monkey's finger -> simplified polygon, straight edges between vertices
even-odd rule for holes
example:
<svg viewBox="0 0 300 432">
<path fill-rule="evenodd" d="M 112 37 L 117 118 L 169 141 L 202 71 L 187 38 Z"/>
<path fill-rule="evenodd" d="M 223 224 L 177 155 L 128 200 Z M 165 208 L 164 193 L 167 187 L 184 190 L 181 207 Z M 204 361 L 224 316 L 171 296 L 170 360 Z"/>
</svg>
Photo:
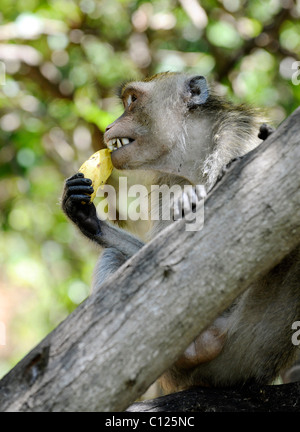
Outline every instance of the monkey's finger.
<svg viewBox="0 0 300 432">
<path fill-rule="evenodd" d="M 188 195 L 190 203 L 190 206 L 193 210 L 196 207 L 197 203 L 199 200 L 199 198 L 196 192 L 196 187 L 192 187 L 194 188 L 189 188 L 188 193 Z"/>
<path fill-rule="evenodd" d="M 84 177 L 83 173 L 79 172 L 76 173 L 67 179 L 66 178 L 66 182 L 70 180 L 77 179 L 75 178 L 80 178 Z"/>
<path fill-rule="evenodd" d="M 74 186 L 69 186 L 66 192 L 67 197 L 68 196 L 74 195 L 81 195 L 86 194 L 90 195 L 94 192 L 94 188 L 92 186 L 84 185 L 76 185 Z"/>
<path fill-rule="evenodd" d="M 259 135 L 258 133 L 258 138 L 264 140 L 276 130 L 271 126 L 265 123 L 264 123 L 260 126 Z"/>
<path fill-rule="evenodd" d="M 177 220 L 178 216 L 178 201 L 176 196 L 175 198 L 175 194 L 173 195 L 171 195 L 169 207 L 170 209 L 170 215 L 172 220 Z"/>
<path fill-rule="evenodd" d="M 79 203 L 80 202 L 89 203 L 91 199 L 90 195 L 82 194 L 80 195 L 70 195 L 68 199 L 67 198 L 67 202 Z"/>
<path fill-rule="evenodd" d="M 185 214 L 187 214 L 192 211 L 192 194 L 189 190 L 190 193 L 185 193 L 185 191 L 182 195 L 182 205 L 184 213 Z"/>
<path fill-rule="evenodd" d="M 66 180 L 66 186 L 71 186 L 82 185 L 82 186 L 86 185 L 90 185 L 92 184 L 92 180 L 91 179 L 82 177 L 82 176 L 74 178 L 76 176 L 74 176 L 69 179 Z"/>
<path fill-rule="evenodd" d="M 178 200 L 174 200 L 172 204 L 173 216 L 173 220 L 178 220 L 182 218 L 182 204 L 181 200 L 177 199 Z"/>
<path fill-rule="evenodd" d="M 207 195 L 204 185 L 196 185 L 195 190 L 197 196 L 199 200 L 204 199 L 208 196 Z"/>
</svg>

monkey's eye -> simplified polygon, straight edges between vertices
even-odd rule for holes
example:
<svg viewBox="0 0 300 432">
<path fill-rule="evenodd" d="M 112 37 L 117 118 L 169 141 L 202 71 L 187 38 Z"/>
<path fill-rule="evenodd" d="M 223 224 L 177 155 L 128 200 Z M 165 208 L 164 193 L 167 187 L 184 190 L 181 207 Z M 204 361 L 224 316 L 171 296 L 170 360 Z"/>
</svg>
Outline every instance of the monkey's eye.
<svg viewBox="0 0 300 432">
<path fill-rule="evenodd" d="M 136 96 L 132 94 L 131 96 L 131 94 L 127 97 L 126 102 L 127 109 L 128 108 L 130 108 L 137 99 L 137 97 Z"/>
</svg>

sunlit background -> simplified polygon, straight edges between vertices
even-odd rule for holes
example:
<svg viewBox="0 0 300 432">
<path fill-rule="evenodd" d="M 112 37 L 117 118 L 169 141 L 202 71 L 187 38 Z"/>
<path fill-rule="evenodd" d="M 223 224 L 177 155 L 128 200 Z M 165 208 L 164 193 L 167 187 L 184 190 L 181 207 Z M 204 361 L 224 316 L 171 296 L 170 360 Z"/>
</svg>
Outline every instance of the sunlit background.
<svg viewBox="0 0 300 432">
<path fill-rule="evenodd" d="M 272 123 L 276 126 L 299 105 L 300 93 L 297 70 L 300 50 L 300 1 L 190 0 L 158 0 L 154 1 L 122 0 L 55 0 L 51 1 L 25 0 L 1 0 L 0 13 L 0 253 L 0 377 L 4 374 L 89 295 L 92 270 L 98 253 L 88 241 L 84 240 L 62 214 L 59 203 L 64 179 L 75 172 L 87 157 L 102 146 L 102 137 L 105 126 L 121 114 L 121 107 L 115 96 L 115 88 L 123 81 L 130 78 L 141 78 L 160 71 L 186 71 L 206 75 L 219 94 L 226 95 L 235 101 L 246 102 L 266 109 Z"/>
</svg>

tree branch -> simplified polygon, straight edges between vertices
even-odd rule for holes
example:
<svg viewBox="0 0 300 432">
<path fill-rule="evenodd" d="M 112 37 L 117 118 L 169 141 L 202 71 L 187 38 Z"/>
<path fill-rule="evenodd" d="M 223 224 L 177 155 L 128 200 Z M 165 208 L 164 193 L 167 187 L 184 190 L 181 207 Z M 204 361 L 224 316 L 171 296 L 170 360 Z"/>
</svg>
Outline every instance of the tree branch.
<svg viewBox="0 0 300 432">
<path fill-rule="evenodd" d="M 249 386 L 237 389 L 233 388 L 228 389 L 202 388 L 194 388 L 154 399 L 136 403 L 130 406 L 126 411 L 131 412 L 299 412 L 300 406 L 300 383 L 291 383 L 291 384 L 267 386 L 255 387 L 257 386 Z"/>
</svg>

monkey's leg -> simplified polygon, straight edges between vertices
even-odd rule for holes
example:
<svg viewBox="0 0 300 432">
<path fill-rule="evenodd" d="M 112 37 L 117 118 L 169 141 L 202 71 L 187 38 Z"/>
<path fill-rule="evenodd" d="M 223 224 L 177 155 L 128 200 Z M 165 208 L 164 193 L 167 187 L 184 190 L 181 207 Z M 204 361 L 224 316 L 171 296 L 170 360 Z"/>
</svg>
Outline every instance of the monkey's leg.
<svg viewBox="0 0 300 432">
<path fill-rule="evenodd" d="M 82 173 L 77 173 L 66 180 L 62 200 L 62 208 L 66 215 L 74 222 L 84 235 L 104 248 L 114 248 L 124 255 L 127 259 L 136 253 L 144 244 L 138 239 L 132 235 L 104 221 L 99 220 L 94 204 L 90 202 L 90 195 L 93 191 L 92 183 L 90 179 L 84 178 Z"/>
<path fill-rule="evenodd" d="M 159 382 L 164 392 L 168 393 L 185 389 L 195 385 L 199 385 L 206 386 L 210 384 L 205 375 L 197 377 L 197 381 L 193 377 L 194 371 L 199 369 L 202 366 L 208 365 L 221 355 L 223 349 L 226 341 L 229 322 L 227 313 L 224 313 L 224 315 L 219 317 L 208 327 L 195 338 L 195 339 L 173 365 L 160 377 Z"/>
<path fill-rule="evenodd" d="M 222 316 L 216 319 L 213 323 L 197 336 L 195 340 L 194 340 L 180 357 L 174 365 L 178 367 L 187 369 L 192 368 L 202 363 L 209 362 L 218 356 L 222 350 L 225 342 L 227 331 L 227 318 Z"/>
</svg>

